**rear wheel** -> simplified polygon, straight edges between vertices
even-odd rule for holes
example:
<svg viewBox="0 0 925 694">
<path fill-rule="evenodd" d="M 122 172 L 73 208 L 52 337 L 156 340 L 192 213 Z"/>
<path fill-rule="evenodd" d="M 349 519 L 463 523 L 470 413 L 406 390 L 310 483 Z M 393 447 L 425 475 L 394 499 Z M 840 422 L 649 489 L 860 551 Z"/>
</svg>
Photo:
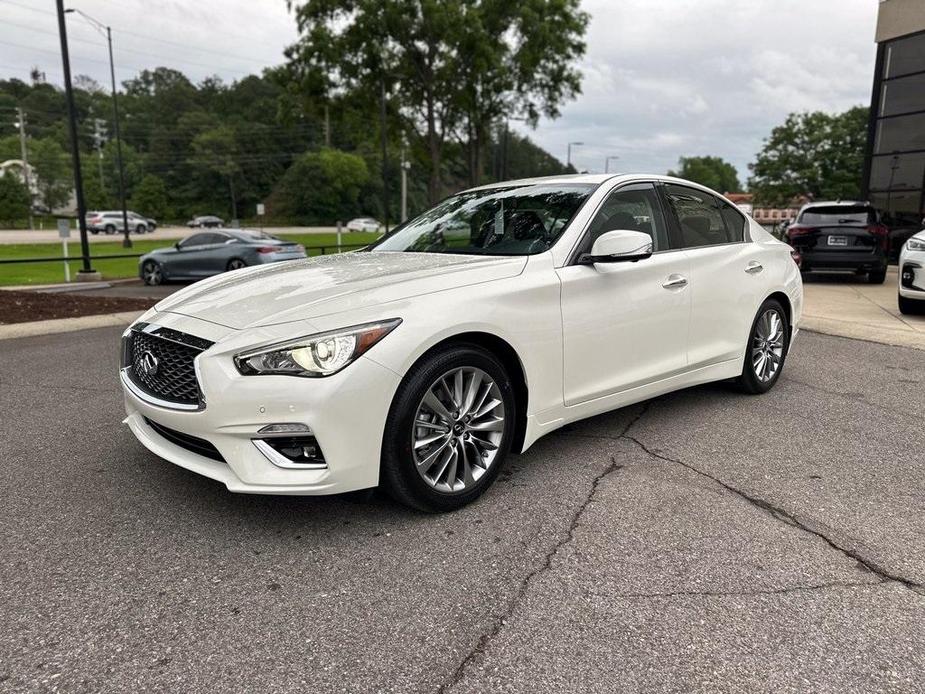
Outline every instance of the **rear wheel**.
<svg viewBox="0 0 925 694">
<path fill-rule="evenodd" d="M 503 365 L 490 353 L 473 345 L 458 345 L 425 358 L 405 378 L 398 390 L 386 422 L 381 465 L 381 482 L 391 496 L 401 503 L 426 512 L 444 512 L 457 509 L 475 500 L 492 484 L 503 464 L 511 445 L 516 417 L 516 405 L 511 381 Z"/>
<path fill-rule="evenodd" d="M 887 274 L 887 270 L 885 269 L 869 271 L 868 276 L 868 282 L 872 284 L 880 284 L 884 283 Z"/>
<path fill-rule="evenodd" d="M 147 229 L 145 225 L 141 224 L 135 227 L 137 228 L 135 230 L 137 234 L 143 234 L 147 232 Z"/>
<path fill-rule="evenodd" d="M 899 310 L 902 314 L 911 315 L 925 314 L 925 300 L 920 300 L 912 299 L 898 295 L 898 306 Z"/>
<path fill-rule="evenodd" d="M 226 268 L 229 272 L 230 271 L 241 269 L 247 266 L 246 262 L 238 258 L 234 258 L 229 261 Z"/>
<path fill-rule="evenodd" d="M 115 226 L 111 224 L 107 224 L 105 227 L 105 232 L 108 236 L 109 235 L 115 234 L 116 230 Z"/>
<path fill-rule="evenodd" d="M 142 278 L 145 284 L 151 286 L 155 286 L 160 285 L 163 281 L 163 275 L 160 265 L 154 261 L 148 260 L 142 266 Z"/>
<path fill-rule="evenodd" d="M 752 326 L 741 375 L 737 381 L 741 389 L 750 394 L 761 394 L 769 391 L 780 377 L 789 346 L 790 329 L 786 314 L 780 302 L 774 299 L 768 299 L 760 307 Z"/>
</svg>

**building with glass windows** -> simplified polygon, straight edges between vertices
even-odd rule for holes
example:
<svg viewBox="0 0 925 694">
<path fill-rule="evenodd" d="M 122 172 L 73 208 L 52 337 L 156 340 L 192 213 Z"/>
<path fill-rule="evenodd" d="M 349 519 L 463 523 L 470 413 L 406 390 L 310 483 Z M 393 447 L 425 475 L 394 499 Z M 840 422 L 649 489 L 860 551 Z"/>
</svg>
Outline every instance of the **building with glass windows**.
<svg viewBox="0 0 925 694">
<path fill-rule="evenodd" d="M 876 38 L 878 44 L 863 181 L 864 196 L 883 212 L 885 222 L 903 237 L 902 230 L 919 230 L 925 215 L 925 0 L 880 0 Z"/>
</svg>

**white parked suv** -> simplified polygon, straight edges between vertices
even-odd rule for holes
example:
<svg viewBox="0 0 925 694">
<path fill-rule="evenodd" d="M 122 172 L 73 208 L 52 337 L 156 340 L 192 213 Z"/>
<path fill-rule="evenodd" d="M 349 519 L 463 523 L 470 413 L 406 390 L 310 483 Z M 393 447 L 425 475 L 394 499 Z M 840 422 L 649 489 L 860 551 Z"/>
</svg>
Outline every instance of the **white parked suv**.
<svg viewBox="0 0 925 694">
<path fill-rule="evenodd" d="M 659 175 L 579 175 L 496 183 L 452 196 L 363 251 L 249 268 L 198 282 L 161 301 L 123 333 L 121 376 L 129 428 L 143 445 L 163 458 L 225 484 L 230 491 L 269 494 L 332 494 L 381 485 L 400 502 L 428 511 L 448 511 L 474 500 L 493 483 L 509 452 L 524 452 L 539 438 L 569 423 L 696 384 L 733 378 L 746 393 L 767 393 L 780 377 L 802 313 L 802 280 L 789 248 L 721 196 L 697 184 Z"/>
<path fill-rule="evenodd" d="M 900 275 L 898 291 L 898 306 L 900 311 L 905 314 L 925 313 L 925 230 L 922 230 L 907 240 L 901 251 L 899 259 L 899 269 Z"/>
</svg>

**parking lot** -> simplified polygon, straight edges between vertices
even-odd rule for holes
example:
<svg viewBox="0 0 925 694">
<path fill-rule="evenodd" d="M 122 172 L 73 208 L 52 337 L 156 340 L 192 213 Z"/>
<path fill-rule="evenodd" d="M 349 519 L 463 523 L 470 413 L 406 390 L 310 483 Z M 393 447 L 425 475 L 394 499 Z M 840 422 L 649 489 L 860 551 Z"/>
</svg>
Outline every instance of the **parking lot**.
<svg viewBox="0 0 925 694">
<path fill-rule="evenodd" d="M 803 332 L 776 389 L 764 397 L 741 396 L 721 384 L 684 391 L 569 427 L 540 441 L 525 455 L 512 458 L 499 481 L 480 502 L 452 515 L 429 516 L 411 512 L 379 497 L 283 498 L 230 495 L 222 486 L 159 460 L 140 446 L 123 426 L 116 368 L 119 327 L 0 341 L 0 457 L 4 462 L 0 527 L 0 688 L 12 691 L 448 691 L 765 691 L 770 692 L 921 691 L 925 652 L 925 428 L 922 351 Z"/>
</svg>

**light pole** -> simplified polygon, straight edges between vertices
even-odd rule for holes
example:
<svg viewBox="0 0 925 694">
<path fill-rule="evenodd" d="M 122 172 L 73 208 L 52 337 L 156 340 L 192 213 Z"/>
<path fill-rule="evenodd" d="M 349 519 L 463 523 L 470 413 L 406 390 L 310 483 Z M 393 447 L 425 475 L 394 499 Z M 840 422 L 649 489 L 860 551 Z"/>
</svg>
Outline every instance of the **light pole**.
<svg viewBox="0 0 925 694">
<path fill-rule="evenodd" d="M 62 57 L 63 72 L 68 118 L 68 127 L 72 150 L 72 159 L 78 217 L 78 224 L 81 242 L 82 268 L 78 274 L 78 280 L 92 278 L 99 275 L 93 271 L 90 262 L 90 252 L 86 224 L 86 209 L 83 191 L 83 183 L 81 169 L 76 117 L 76 107 L 74 99 L 71 77 L 69 56 L 63 0 L 56 0 L 56 6 Z"/>
<path fill-rule="evenodd" d="M 32 184 L 28 161 L 25 128 L 25 113 L 21 107 L 17 107 L 18 122 L 17 124 L 19 131 L 20 138 L 21 156 L 23 164 L 23 177 L 28 192 L 29 198 L 28 220 L 30 230 L 34 230 Z"/>
<path fill-rule="evenodd" d="M 585 144 L 582 142 L 569 142 L 567 146 L 567 166 L 571 166 L 571 151 L 573 146 L 577 147 L 578 146 L 582 146 Z"/>
<path fill-rule="evenodd" d="M 131 248 L 132 244 L 128 222 L 125 194 L 124 169 L 120 131 L 120 124 L 117 93 L 115 77 L 111 31 L 111 27 L 100 22 L 91 17 L 80 9 L 66 9 L 67 13 L 77 12 L 107 38 L 111 77 L 111 88 L 113 103 L 114 129 L 117 146 L 117 153 L 119 176 L 119 193 L 123 219 L 124 230 L 123 248 Z M 99 153 L 102 157 L 102 149 Z"/>
<path fill-rule="evenodd" d="M 609 164 L 611 161 L 615 161 L 620 159 L 620 157 L 618 156 L 607 156 L 605 160 L 605 173 L 609 173 Z"/>
</svg>

